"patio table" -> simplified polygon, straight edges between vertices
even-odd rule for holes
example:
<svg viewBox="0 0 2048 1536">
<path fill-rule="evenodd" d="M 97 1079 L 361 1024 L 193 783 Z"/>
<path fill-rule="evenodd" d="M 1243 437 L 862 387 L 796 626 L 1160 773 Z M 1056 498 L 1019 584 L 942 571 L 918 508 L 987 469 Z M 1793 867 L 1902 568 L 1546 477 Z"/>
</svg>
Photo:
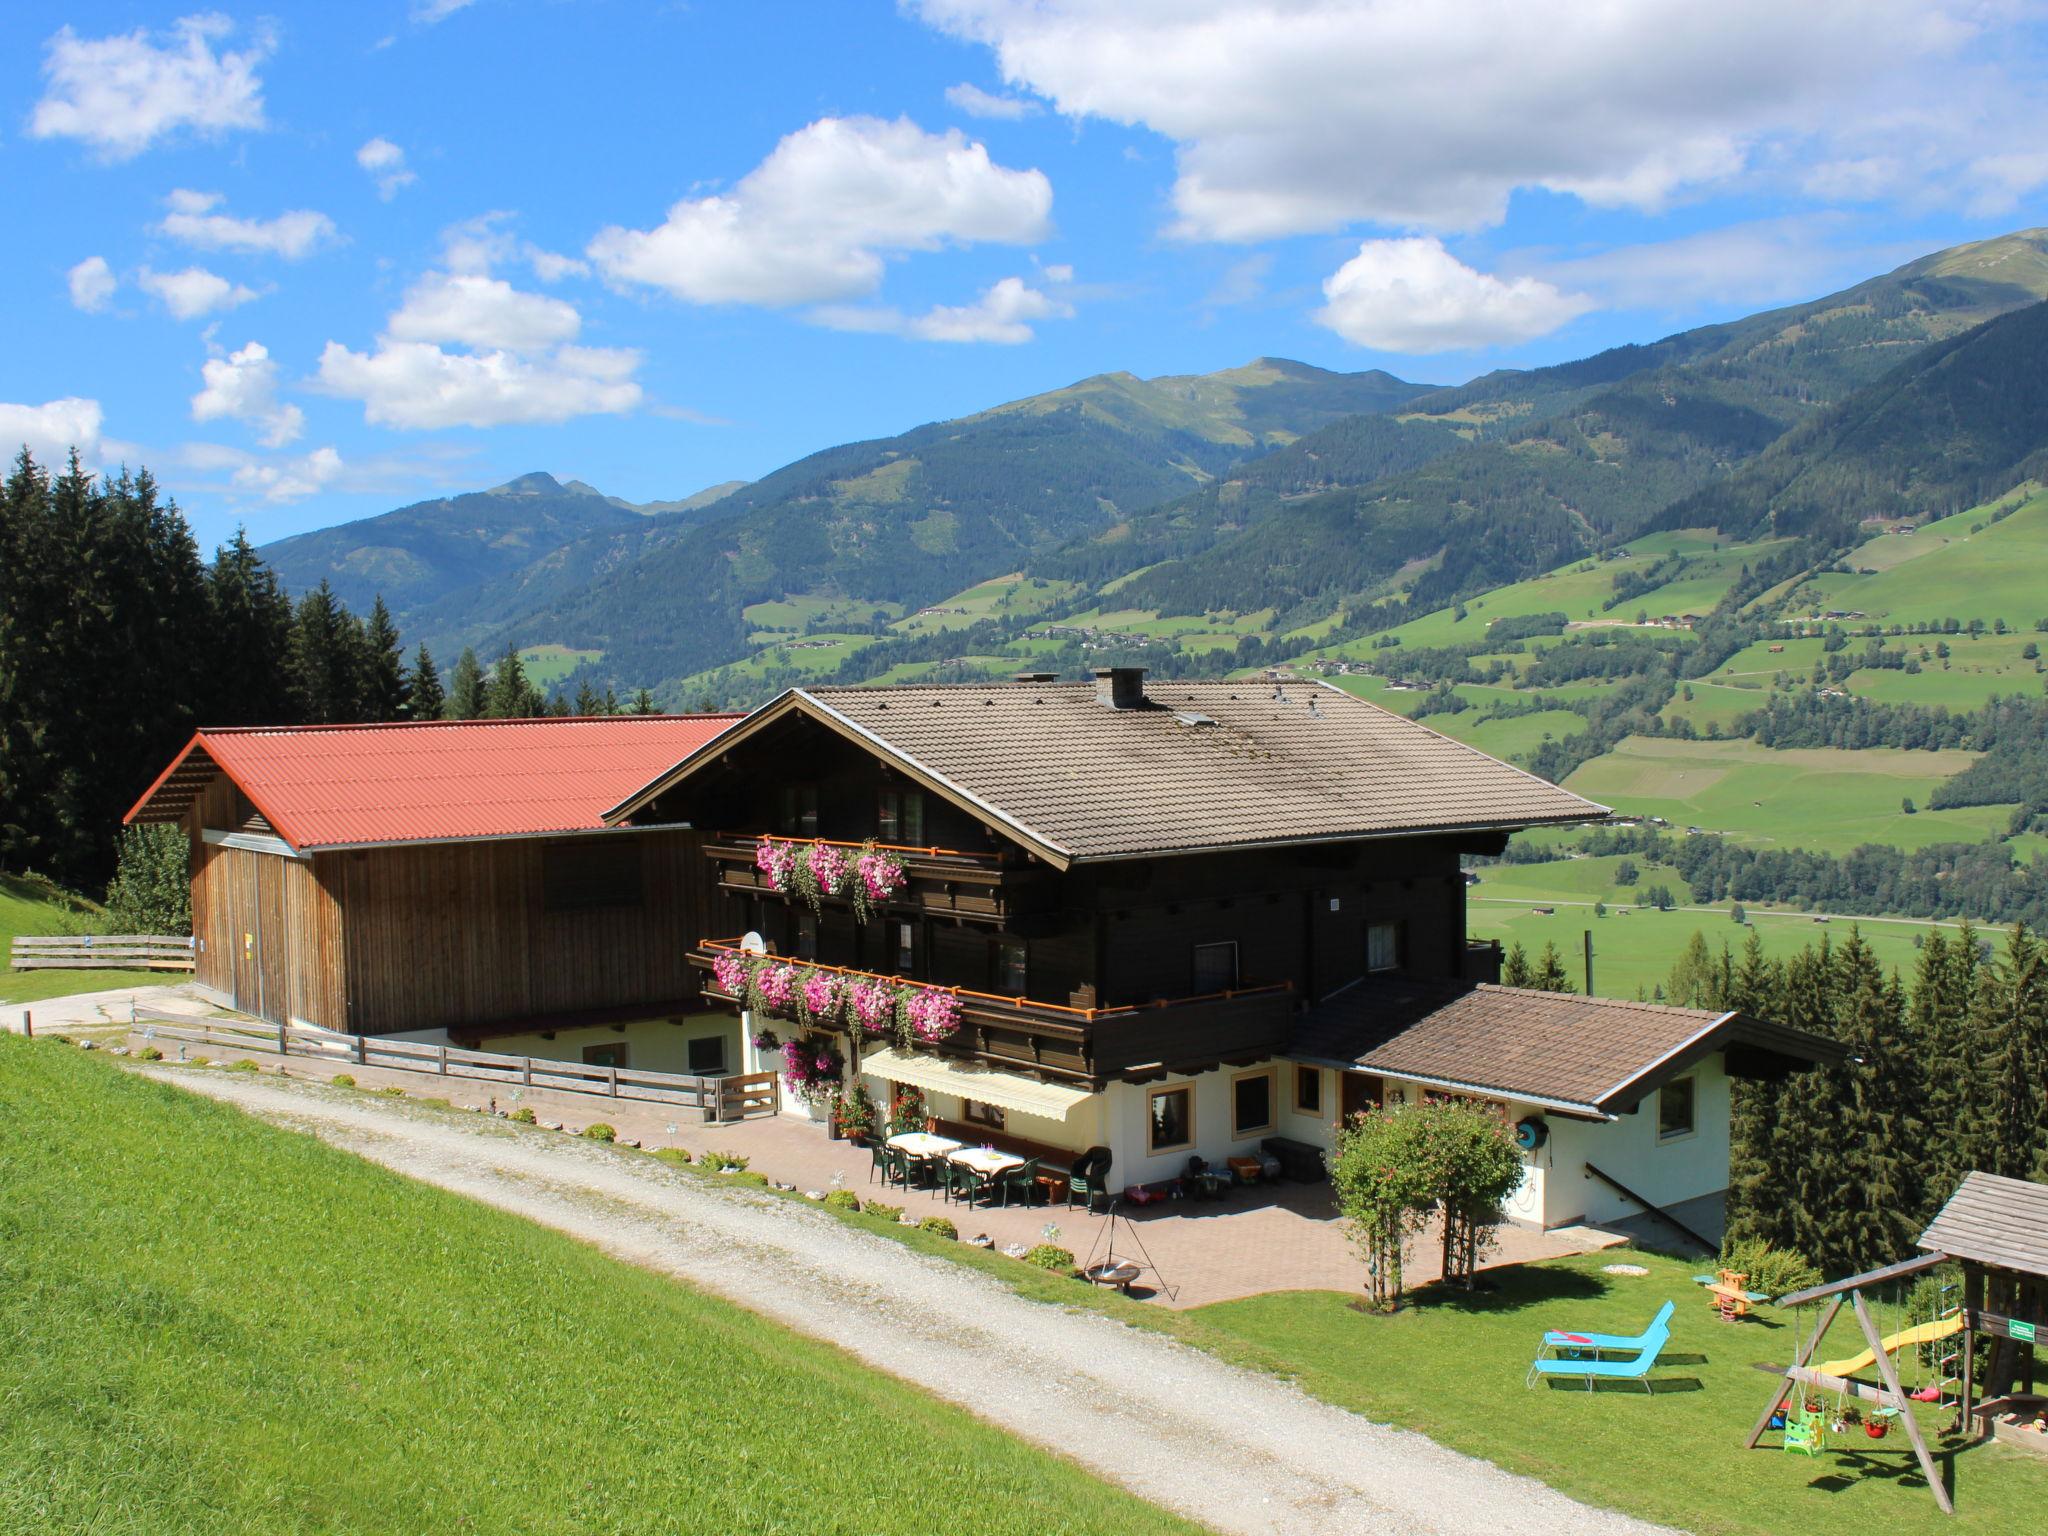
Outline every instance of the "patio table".
<svg viewBox="0 0 2048 1536">
<path fill-rule="evenodd" d="M 917 1158 L 942 1157 L 958 1151 L 964 1145 L 956 1140 L 926 1132 L 906 1132 L 889 1137 L 885 1143 L 890 1148 L 903 1151 Z"/>
<path fill-rule="evenodd" d="M 986 1148 L 963 1148 L 949 1154 L 950 1161 L 967 1167 L 984 1176 L 993 1177 L 1012 1169 L 1022 1167 L 1027 1159 L 1015 1154 Z"/>
</svg>

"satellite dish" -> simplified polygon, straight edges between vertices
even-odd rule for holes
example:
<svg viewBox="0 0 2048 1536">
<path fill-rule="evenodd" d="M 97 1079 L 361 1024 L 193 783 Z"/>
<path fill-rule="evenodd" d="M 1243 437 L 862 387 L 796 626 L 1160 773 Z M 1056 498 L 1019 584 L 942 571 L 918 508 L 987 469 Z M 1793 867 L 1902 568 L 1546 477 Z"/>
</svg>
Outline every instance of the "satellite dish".
<svg viewBox="0 0 2048 1536">
<path fill-rule="evenodd" d="M 750 931 L 739 940 L 739 948 L 742 953 L 763 957 L 767 952 L 767 946 L 764 939 L 758 932 Z"/>
</svg>

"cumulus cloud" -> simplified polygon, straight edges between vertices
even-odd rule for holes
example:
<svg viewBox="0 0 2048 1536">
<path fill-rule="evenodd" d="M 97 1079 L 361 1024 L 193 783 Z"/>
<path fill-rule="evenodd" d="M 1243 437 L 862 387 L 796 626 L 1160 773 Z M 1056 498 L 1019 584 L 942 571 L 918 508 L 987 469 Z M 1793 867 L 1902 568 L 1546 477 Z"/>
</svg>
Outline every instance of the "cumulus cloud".
<svg viewBox="0 0 2048 1536">
<path fill-rule="evenodd" d="M 298 406 L 279 402 L 277 395 L 277 367 L 264 345 L 251 341 L 236 352 L 208 359 L 202 366 L 203 388 L 190 399 L 191 413 L 195 422 L 227 418 L 249 422 L 257 427 L 259 439 L 266 447 L 279 448 L 303 434 L 304 414 Z"/>
<path fill-rule="evenodd" d="M 233 467 L 232 483 L 235 489 L 273 503 L 287 503 L 300 500 L 326 489 L 343 475 L 346 464 L 333 446 L 323 446 L 303 455 L 282 459 L 247 459 Z"/>
<path fill-rule="evenodd" d="M 136 277 L 137 285 L 160 301 L 175 318 L 182 320 L 198 319 L 217 312 L 224 312 L 259 297 L 256 291 L 194 265 L 178 272 L 158 273 L 145 266 Z"/>
<path fill-rule="evenodd" d="M 1876 164 L 1896 157 L 1920 176 L 1945 169 L 1962 185 L 1944 190 L 1961 202 L 1998 183 L 2002 167 L 1977 163 L 1990 147 L 2042 138 L 2048 109 L 2014 38 L 2026 8 L 1955 0 L 1725 0 L 1713 6 L 1670 0 L 1588 7 L 1573 0 L 1190 0 L 1133 6 L 1126 0 L 913 0 L 920 15 L 949 34 L 989 46 L 1006 81 L 1048 99 L 1060 112 L 1149 129 L 1174 142 L 1177 159 L 1174 232 L 1187 238 L 1251 241 L 1366 222 L 1445 232 L 1498 223 L 1514 190 L 1539 187 L 1595 204 L 1654 209 L 1691 190 L 1748 174 L 1796 182 L 1804 169 L 1831 159 Z"/>
<path fill-rule="evenodd" d="M 103 411 L 98 400 L 68 397 L 34 405 L 0 402 L 0 440 L 10 451 L 25 444 L 40 463 L 60 466 L 74 447 L 89 466 L 96 461 L 102 442 Z"/>
<path fill-rule="evenodd" d="M 103 256 L 94 255 L 79 262 L 68 270 L 67 279 L 71 301 L 76 308 L 88 313 L 102 312 L 108 307 L 119 283 Z"/>
<path fill-rule="evenodd" d="M 366 141 L 356 152 L 356 161 L 360 168 L 372 177 L 382 200 L 389 201 L 403 188 L 416 180 L 416 175 L 407 167 L 405 150 L 391 141 L 380 136 Z"/>
<path fill-rule="evenodd" d="M 362 401 L 368 423 L 410 430 L 561 422 L 586 414 L 626 414 L 640 405 L 643 391 L 632 378 L 641 358 L 632 350 L 565 346 L 544 357 L 525 358 L 503 350 L 479 354 L 452 353 L 429 343 L 401 341 L 386 337 L 369 353 L 358 353 L 336 342 L 328 342 L 320 360 L 318 380 L 327 393 Z"/>
<path fill-rule="evenodd" d="M 402 307 L 391 316 L 386 327 L 388 335 L 402 341 L 449 342 L 477 348 L 530 352 L 575 339 L 580 327 L 580 316 L 572 305 L 548 296 L 518 291 L 505 281 L 477 273 L 431 273 L 408 290 Z"/>
<path fill-rule="evenodd" d="M 590 270 L 588 263 L 581 259 L 549 251 L 529 243 L 524 248 L 524 253 L 536 276 L 543 282 L 553 283 L 571 276 L 587 276 Z"/>
<path fill-rule="evenodd" d="M 1323 282 L 1326 306 L 1314 314 L 1316 321 L 1356 344 L 1378 350 L 1414 354 L 1510 345 L 1548 334 L 1594 306 L 1592 300 L 1527 275 L 1508 280 L 1475 270 L 1454 258 L 1436 238 L 1408 238 L 1362 242 L 1358 254 Z"/>
<path fill-rule="evenodd" d="M 1072 316 L 1073 307 L 1013 277 L 1005 277 L 985 290 L 974 303 L 962 306 L 939 305 L 921 314 L 910 315 L 891 308 L 875 306 L 825 306 L 813 311 L 809 318 L 833 329 L 894 334 L 913 339 L 939 342 L 1017 344 L 1033 339 L 1032 322 Z"/>
<path fill-rule="evenodd" d="M 255 70 L 275 46 L 268 31 L 259 31 L 245 50 L 216 52 L 215 44 L 233 35 L 234 23 L 218 14 L 199 14 L 177 21 L 167 33 L 153 35 L 145 29 L 94 39 L 81 38 L 67 25 L 46 42 L 43 68 L 46 90 L 32 111 L 29 131 L 36 138 L 70 138 L 84 141 L 109 160 L 131 159 L 161 138 L 186 129 L 203 138 L 265 126 L 261 82 Z"/>
<path fill-rule="evenodd" d="M 839 301 L 869 295 L 880 285 L 886 256 L 956 243 L 1031 243 L 1047 234 L 1052 195 L 1049 180 L 1037 170 L 1014 170 L 993 164 L 985 147 L 954 130 L 931 135 L 908 119 L 824 118 L 790 134 L 730 192 L 676 202 L 664 222 L 648 231 L 608 226 L 589 245 L 588 256 L 615 283 L 655 286 L 691 303 L 781 306 Z"/>
<path fill-rule="evenodd" d="M 169 212 L 155 227 L 158 233 L 200 249 L 276 255 L 288 260 L 299 260 L 338 235 L 334 223 L 326 214 L 310 210 L 291 210 L 267 220 L 238 218 L 216 211 L 224 201 L 220 194 L 177 189 L 165 199 Z"/>
<path fill-rule="evenodd" d="M 1042 108 L 1038 102 L 1026 98 L 992 94 L 966 81 L 946 88 L 945 98 L 955 108 L 973 117 L 1002 120 L 1018 120 L 1038 113 Z"/>
</svg>

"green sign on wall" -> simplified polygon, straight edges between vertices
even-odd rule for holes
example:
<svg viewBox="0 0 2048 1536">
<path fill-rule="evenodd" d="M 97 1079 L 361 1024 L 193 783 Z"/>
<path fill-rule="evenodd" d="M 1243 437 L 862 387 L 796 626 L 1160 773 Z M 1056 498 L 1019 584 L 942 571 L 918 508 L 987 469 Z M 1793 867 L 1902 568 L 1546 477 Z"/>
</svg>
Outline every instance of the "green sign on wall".
<svg viewBox="0 0 2048 1536">
<path fill-rule="evenodd" d="M 2036 1342 L 2036 1327 L 2034 1323 L 2015 1320 L 2009 1324 L 2010 1336 L 2016 1341 L 2030 1343 Z"/>
</svg>

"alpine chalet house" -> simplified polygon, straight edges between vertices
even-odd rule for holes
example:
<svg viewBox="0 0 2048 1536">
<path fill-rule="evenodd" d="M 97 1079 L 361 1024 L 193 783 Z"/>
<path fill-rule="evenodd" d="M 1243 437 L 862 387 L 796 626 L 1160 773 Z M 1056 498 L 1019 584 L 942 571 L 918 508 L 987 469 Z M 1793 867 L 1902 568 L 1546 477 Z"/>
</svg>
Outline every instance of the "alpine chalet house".
<svg viewBox="0 0 2048 1536">
<path fill-rule="evenodd" d="M 1499 987 L 1497 949 L 1468 942 L 1460 855 L 1499 853 L 1513 831 L 1604 816 L 1606 809 L 1329 685 L 1309 682 L 1145 682 L 1142 669 L 1116 668 L 1080 684 L 1027 673 L 1011 684 L 794 689 L 693 751 L 607 814 L 609 824 L 702 828 L 708 922 L 693 952 L 710 994 L 746 1011 L 743 1070 L 785 1070 L 820 1118 L 856 1077 L 884 1107 L 914 1092 L 949 1133 L 1066 1163 L 1088 1148 L 1108 1149 L 1110 1187 L 1156 1183 L 1264 1150 L 1311 1178 L 1343 1117 L 1374 1107 L 1454 1094 L 1482 1102 L 1516 1125 L 1530 1168 L 1509 1214 L 1539 1226 L 1628 1218 L 1650 1202 L 1715 1237 L 1727 1181 L 1731 1076 L 1779 1076 L 1841 1055 L 1829 1042 L 1746 1017 Z"/>
<path fill-rule="evenodd" d="M 722 732 L 737 716 L 700 715 L 200 730 L 125 819 L 182 824 L 190 837 L 196 981 L 214 1001 L 257 1017 L 355 1034 L 400 1035 L 522 1054 L 662 1071 L 713 1073 L 737 1069 L 738 1034 L 729 1011 L 706 1012 L 687 957 L 707 918 L 700 839 L 686 827 L 606 827 L 601 813 L 625 793 Z"/>
</svg>

